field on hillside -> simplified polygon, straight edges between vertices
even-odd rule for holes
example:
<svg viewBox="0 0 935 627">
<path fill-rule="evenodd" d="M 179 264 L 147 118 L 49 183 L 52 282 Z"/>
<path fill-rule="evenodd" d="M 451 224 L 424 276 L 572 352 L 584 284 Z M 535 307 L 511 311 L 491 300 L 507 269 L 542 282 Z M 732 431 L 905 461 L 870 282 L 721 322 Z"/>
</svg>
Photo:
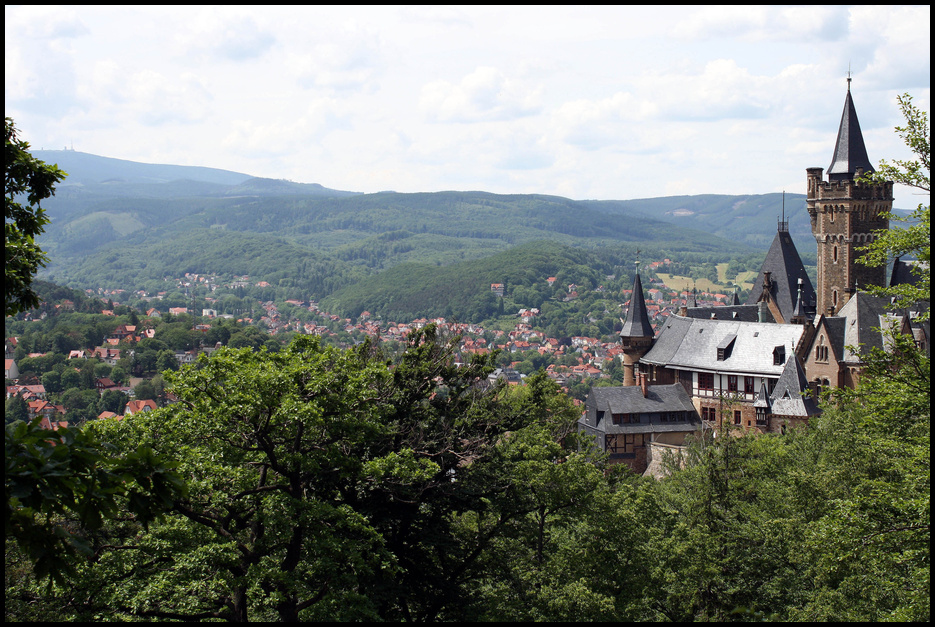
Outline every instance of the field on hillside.
<svg viewBox="0 0 935 627">
<path fill-rule="evenodd" d="M 691 279 L 691 277 L 658 273 L 657 275 L 667 287 L 678 291 L 689 290 L 693 287 L 700 291 L 704 291 L 712 293 L 729 293 L 734 289 L 726 285 L 728 281 L 724 274 L 727 264 L 718 264 L 719 283 L 715 283 L 706 278 Z M 757 272 L 747 271 L 738 274 L 732 282 L 746 290 L 752 289 Z"/>
</svg>

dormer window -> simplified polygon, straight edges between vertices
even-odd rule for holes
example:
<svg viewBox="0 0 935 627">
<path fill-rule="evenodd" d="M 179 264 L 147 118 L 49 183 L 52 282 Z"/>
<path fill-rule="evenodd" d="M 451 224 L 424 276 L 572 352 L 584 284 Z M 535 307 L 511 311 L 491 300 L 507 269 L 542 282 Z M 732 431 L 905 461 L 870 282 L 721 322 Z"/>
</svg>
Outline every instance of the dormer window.
<svg viewBox="0 0 935 627">
<path fill-rule="evenodd" d="M 784 365 L 786 360 L 785 355 L 785 346 L 775 346 L 773 353 L 773 361 L 774 365 Z"/>
<path fill-rule="evenodd" d="M 736 339 L 736 334 L 730 334 L 723 339 L 717 348 L 717 361 L 723 361 L 730 357 L 734 343 Z"/>
</svg>

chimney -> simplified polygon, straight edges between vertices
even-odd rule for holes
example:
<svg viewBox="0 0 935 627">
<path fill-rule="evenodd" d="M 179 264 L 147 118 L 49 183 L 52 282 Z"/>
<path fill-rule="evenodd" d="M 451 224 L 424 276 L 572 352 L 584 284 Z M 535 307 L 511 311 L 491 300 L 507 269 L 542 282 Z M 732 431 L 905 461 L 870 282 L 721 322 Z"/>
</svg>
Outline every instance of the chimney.
<svg viewBox="0 0 935 627">
<path fill-rule="evenodd" d="M 645 399 L 647 397 L 648 391 L 647 377 L 644 372 L 640 377 L 640 383 L 641 387 L 642 395 Z"/>
</svg>

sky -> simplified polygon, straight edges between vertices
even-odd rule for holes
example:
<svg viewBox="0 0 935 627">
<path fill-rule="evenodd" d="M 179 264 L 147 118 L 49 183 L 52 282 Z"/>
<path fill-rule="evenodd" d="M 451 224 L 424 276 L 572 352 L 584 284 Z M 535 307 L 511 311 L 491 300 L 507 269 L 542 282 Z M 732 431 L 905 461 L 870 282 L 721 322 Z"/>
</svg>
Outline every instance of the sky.
<svg viewBox="0 0 935 627">
<path fill-rule="evenodd" d="M 64 149 L 141 162 L 205 166 L 359 192 L 468 190 L 559 195 L 574 199 L 628 199 L 690 194 L 805 193 L 806 167 L 829 167 L 851 72 L 851 90 L 871 161 L 913 157 L 892 128 L 903 121 L 895 97 L 907 91 L 922 110 L 930 111 L 930 7 L 873 6 L 721 7 L 167 7 L 5 6 L 5 110 L 32 148 Z M 895 207 L 908 209 L 926 200 L 897 185 Z"/>
</svg>

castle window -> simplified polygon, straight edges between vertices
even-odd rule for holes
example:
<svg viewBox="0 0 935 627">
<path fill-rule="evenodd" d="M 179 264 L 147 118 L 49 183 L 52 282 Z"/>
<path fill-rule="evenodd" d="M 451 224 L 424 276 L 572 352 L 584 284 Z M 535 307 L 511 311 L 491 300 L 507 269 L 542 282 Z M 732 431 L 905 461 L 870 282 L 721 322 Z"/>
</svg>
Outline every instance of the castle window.
<svg viewBox="0 0 935 627">
<path fill-rule="evenodd" d="M 746 376 L 745 375 L 744 380 L 745 394 L 752 395 L 756 393 L 755 387 L 755 381 L 754 377 Z"/>
<path fill-rule="evenodd" d="M 833 262 L 837 264 L 838 258 L 838 248 L 837 246 L 833 246 Z"/>
<path fill-rule="evenodd" d="M 742 423 L 742 414 L 741 410 L 734 410 L 734 424 L 737 425 L 741 425 Z"/>
<path fill-rule="evenodd" d="M 698 384 L 699 390 L 703 390 L 711 392 L 714 388 L 714 377 L 713 373 L 698 373 Z"/>
<path fill-rule="evenodd" d="M 738 390 L 738 377 L 735 375 L 728 375 L 728 392 L 732 392 L 736 393 Z"/>
<path fill-rule="evenodd" d="M 838 300 L 838 295 L 837 290 L 832 290 L 832 304 L 836 309 Z"/>
<path fill-rule="evenodd" d="M 774 348 L 773 355 L 774 365 L 784 365 L 786 360 L 785 359 L 785 346 L 777 346 Z"/>
</svg>

